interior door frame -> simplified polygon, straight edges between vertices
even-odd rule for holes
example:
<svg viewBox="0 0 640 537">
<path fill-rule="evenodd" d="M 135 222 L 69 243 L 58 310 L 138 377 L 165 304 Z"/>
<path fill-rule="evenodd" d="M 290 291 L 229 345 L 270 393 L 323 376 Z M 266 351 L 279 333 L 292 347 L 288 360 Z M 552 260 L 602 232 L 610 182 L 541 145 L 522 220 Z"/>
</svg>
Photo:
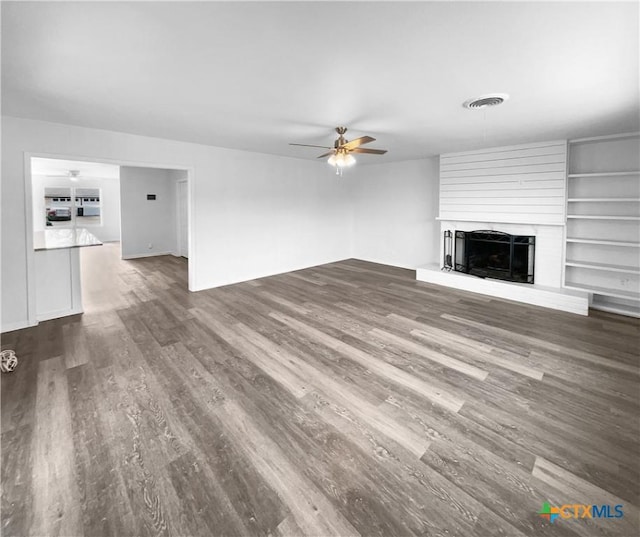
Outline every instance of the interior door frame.
<svg viewBox="0 0 640 537">
<path fill-rule="evenodd" d="M 27 314 L 28 326 L 34 326 L 38 324 L 37 315 L 36 292 L 35 255 L 33 247 L 33 197 L 31 163 L 31 158 L 43 158 L 101 163 L 114 165 L 183 171 L 187 173 L 188 239 L 188 248 L 190 259 L 188 266 L 188 289 L 192 292 L 195 288 L 195 261 L 197 254 L 197 249 L 193 235 L 194 209 L 193 199 L 194 195 L 193 181 L 195 174 L 194 168 L 183 164 L 150 162 L 130 161 L 122 159 L 114 159 L 94 156 L 36 152 L 24 151 L 23 156 L 25 207 L 25 211 L 27 298 Z"/>
<path fill-rule="evenodd" d="M 181 235 L 181 227 L 182 213 L 180 199 L 180 189 L 182 184 L 187 183 L 187 246 L 186 244 L 187 255 L 186 259 L 190 259 L 189 238 L 190 227 L 189 216 L 189 184 L 188 178 L 176 181 L 176 216 L 177 250 L 177 256 L 182 258 L 182 251 L 183 247 Z"/>
</svg>

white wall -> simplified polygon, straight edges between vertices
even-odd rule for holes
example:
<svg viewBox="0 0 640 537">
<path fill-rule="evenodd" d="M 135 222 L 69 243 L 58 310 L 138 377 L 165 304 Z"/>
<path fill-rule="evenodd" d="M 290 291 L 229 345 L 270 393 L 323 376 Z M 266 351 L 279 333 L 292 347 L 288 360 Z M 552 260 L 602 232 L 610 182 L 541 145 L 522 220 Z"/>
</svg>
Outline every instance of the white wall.
<svg viewBox="0 0 640 537">
<path fill-rule="evenodd" d="M 26 227 L 25 212 L 24 153 L 34 153 L 39 156 L 60 157 L 171 169 L 190 169 L 190 220 L 192 236 L 189 267 L 192 290 L 199 290 L 343 259 L 351 256 L 350 237 L 351 224 L 349 190 L 346 182 L 340 180 L 322 163 L 219 148 L 114 132 L 8 117 L 2 117 L 2 331 L 18 328 L 28 324 Z"/>
<path fill-rule="evenodd" d="M 408 268 L 438 261 L 439 226 L 436 220 L 438 205 L 438 157 L 433 158 L 357 167 L 346 171 L 343 180 L 351 185 L 353 205 L 353 258 Z"/>
<path fill-rule="evenodd" d="M 101 224 L 86 226 L 90 232 L 103 242 L 120 240 L 120 184 L 118 179 L 108 178 L 83 178 L 78 181 L 72 181 L 67 178 L 56 178 L 34 175 L 32 179 L 33 205 L 33 219 L 34 231 L 40 231 L 45 229 L 44 209 L 45 211 L 44 192 L 45 187 L 63 187 L 98 188 L 101 192 Z"/>
<path fill-rule="evenodd" d="M 121 248 L 123 259 L 168 254 L 177 254 L 176 192 L 174 175 L 171 170 L 122 166 L 120 170 L 121 211 L 122 215 Z M 147 194 L 156 194 L 156 200 L 147 200 Z"/>
</svg>

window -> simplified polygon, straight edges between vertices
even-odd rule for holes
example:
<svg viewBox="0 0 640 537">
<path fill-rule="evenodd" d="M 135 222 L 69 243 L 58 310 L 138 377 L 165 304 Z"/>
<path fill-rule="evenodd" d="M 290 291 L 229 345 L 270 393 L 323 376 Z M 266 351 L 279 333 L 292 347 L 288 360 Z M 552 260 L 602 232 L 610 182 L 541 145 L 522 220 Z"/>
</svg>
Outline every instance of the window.
<svg viewBox="0 0 640 537">
<path fill-rule="evenodd" d="M 82 227 L 102 225 L 101 215 L 102 209 L 101 204 L 100 189 L 94 188 L 70 187 L 46 187 L 45 192 L 45 218 L 46 226 L 53 227 Z"/>
</svg>

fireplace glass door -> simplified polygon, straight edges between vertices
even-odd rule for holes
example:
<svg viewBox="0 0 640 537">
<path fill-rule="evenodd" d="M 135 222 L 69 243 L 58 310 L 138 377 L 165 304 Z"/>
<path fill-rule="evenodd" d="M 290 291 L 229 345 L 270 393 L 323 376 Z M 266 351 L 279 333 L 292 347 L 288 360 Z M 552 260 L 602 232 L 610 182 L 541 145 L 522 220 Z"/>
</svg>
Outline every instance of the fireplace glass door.
<svg viewBox="0 0 640 537">
<path fill-rule="evenodd" d="M 455 270 L 484 278 L 490 278 L 525 283 L 534 283 L 534 264 L 535 236 L 518 236 L 490 230 L 481 230 L 469 232 L 455 231 Z"/>
</svg>

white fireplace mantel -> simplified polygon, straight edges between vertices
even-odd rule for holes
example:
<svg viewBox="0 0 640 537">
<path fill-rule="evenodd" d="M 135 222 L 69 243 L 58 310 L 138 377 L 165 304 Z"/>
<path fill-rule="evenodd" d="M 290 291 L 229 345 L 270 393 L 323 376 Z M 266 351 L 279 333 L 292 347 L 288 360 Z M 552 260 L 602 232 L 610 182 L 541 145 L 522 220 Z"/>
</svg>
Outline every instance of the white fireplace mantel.
<svg viewBox="0 0 640 537">
<path fill-rule="evenodd" d="M 522 225 L 545 226 L 549 226 L 562 227 L 566 224 L 562 223 L 550 223 L 528 222 L 496 222 L 494 221 L 489 224 L 494 226 L 503 225 Z M 453 220 L 450 218 L 436 217 L 436 220 L 443 222 L 477 223 L 479 221 L 476 219 L 457 219 Z"/>
</svg>

